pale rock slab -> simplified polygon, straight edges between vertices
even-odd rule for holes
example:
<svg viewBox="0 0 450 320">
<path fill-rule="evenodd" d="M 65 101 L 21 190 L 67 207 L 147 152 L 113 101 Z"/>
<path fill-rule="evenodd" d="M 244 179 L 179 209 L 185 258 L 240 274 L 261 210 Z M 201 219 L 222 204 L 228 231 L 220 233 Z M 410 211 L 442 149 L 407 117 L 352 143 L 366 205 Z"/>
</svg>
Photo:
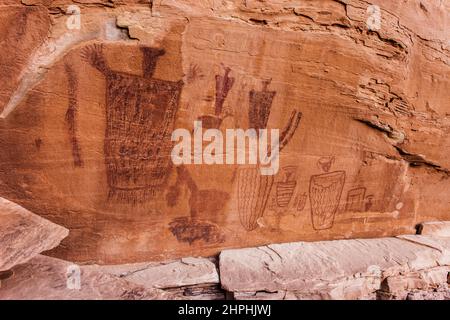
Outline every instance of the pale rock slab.
<svg viewBox="0 0 450 320">
<path fill-rule="evenodd" d="M 224 291 L 220 289 L 219 281 L 219 275 L 214 261 L 209 259 L 203 258 L 188 257 L 178 260 L 158 263 L 154 262 L 105 266 L 94 266 L 86 268 L 91 268 L 120 277 L 132 283 L 152 289 L 161 289 L 184 299 L 222 299 L 226 297 Z"/>
<path fill-rule="evenodd" d="M 439 289 L 439 290 L 443 291 L 446 287 L 448 292 L 447 279 L 450 270 L 450 266 L 443 266 L 417 272 L 413 272 L 406 274 L 402 274 L 386 278 L 381 285 L 381 289 L 378 293 L 378 299 L 397 299 L 406 300 L 410 294 L 416 295 L 413 292 L 425 292 L 432 293 Z"/>
<path fill-rule="evenodd" d="M 14 274 L 2 283 L 0 290 L 0 300 L 20 300 L 24 299 L 29 300 L 70 300 L 74 299 L 89 300 L 136 300 L 159 299 L 170 299 L 171 295 L 158 290 L 150 289 L 144 287 L 127 281 L 118 277 L 90 268 L 80 267 L 80 285 L 79 290 L 73 286 L 66 286 L 70 273 L 74 265 L 72 263 L 54 258 L 39 255 L 27 263 L 16 267 L 12 269 Z"/>
<path fill-rule="evenodd" d="M 379 291 L 400 293 L 401 298 L 405 299 L 410 291 L 434 288 L 446 284 L 450 263 L 446 262 L 445 251 L 410 240 L 394 238 L 382 238 L 380 239 L 361 239 L 308 243 L 304 242 L 272 245 L 263 247 L 223 251 L 220 256 L 220 268 L 221 282 L 224 289 L 234 293 L 235 299 L 264 298 L 268 295 L 273 297 L 281 295 L 285 299 L 379 299 Z M 434 241 L 445 248 L 449 247 L 447 243 L 439 239 Z"/>
<path fill-rule="evenodd" d="M 449 289 L 444 287 L 445 288 L 440 288 L 431 292 L 429 291 L 420 291 L 420 290 L 409 293 L 407 297 L 407 300 L 450 300 L 450 291 Z"/>
<path fill-rule="evenodd" d="M 68 235 L 69 231 L 64 227 L 57 225 L 34 214 L 22 207 L 14 203 L 3 198 L 0 198 L 0 271 L 5 271 L 10 269 L 16 265 L 26 262 L 41 252 L 54 248 Z"/>
<path fill-rule="evenodd" d="M 438 261 L 437 261 L 439 265 L 450 265 L 450 238 L 442 237 L 435 237 L 423 235 L 404 235 L 402 236 L 397 236 L 397 238 L 405 240 L 438 250 L 441 254 L 439 257 Z"/>
<path fill-rule="evenodd" d="M 450 221 L 436 221 L 432 222 L 425 222 L 421 224 L 420 223 L 419 230 L 421 235 L 427 235 L 439 237 L 450 237 Z"/>
</svg>

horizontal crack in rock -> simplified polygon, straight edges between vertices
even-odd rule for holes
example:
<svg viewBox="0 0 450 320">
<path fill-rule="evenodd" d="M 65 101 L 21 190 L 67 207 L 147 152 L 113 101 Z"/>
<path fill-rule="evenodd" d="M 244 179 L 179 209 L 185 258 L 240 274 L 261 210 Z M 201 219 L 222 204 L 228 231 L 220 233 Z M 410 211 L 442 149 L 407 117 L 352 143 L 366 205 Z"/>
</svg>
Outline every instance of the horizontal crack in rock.
<svg viewBox="0 0 450 320">
<path fill-rule="evenodd" d="M 450 172 L 449 170 L 445 168 L 438 164 L 426 159 L 423 155 L 411 153 L 405 150 L 398 146 L 394 146 L 397 150 L 401 157 L 406 161 L 412 166 L 425 166 L 430 167 L 440 172 L 442 172 L 448 175 Z"/>
</svg>

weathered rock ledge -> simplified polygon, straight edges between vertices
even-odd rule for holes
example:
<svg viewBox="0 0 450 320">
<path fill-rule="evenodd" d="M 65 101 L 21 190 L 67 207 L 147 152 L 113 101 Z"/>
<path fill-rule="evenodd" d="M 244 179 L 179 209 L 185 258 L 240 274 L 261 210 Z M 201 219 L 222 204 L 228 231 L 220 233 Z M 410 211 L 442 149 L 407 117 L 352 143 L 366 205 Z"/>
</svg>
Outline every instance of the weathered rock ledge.
<svg viewBox="0 0 450 320">
<path fill-rule="evenodd" d="M 0 272 L 8 270 L 14 266 L 26 262 L 41 252 L 54 248 L 68 235 L 69 231 L 65 228 L 50 222 L 34 214 L 20 206 L 3 198 L 0 198 Z"/>
<path fill-rule="evenodd" d="M 448 286 L 448 275 L 450 271 L 450 238 L 416 235 L 392 238 L 344 240 L 308 243 L 304 242 L 284 244 L 276 244 L 255 248 L 223 251 L 220 256 L 220 266 L 221 282 L 224 289 L 232 292 L 235 299 L 404 299 L 424 297 L 430 299 L 450 299 L 450 292 Z"/>
<path fill-rule="evenodd" d="M 14 267 L 0 290 L 0 299 L 215 299 L 407 299 L 414 300 L 419 299 L 450 300 L 450 237 L 440 236 L 448 233 L 448 223 L 425 223 L 419 230 L 426 230 L 425 234 L 373 239 L 361 239 L 275 244 L 254 248 L 223 250 L 218 258 L 187 258 L 165 262 L 154 262 L 107 266 L 91 265 L 80 266 L 80 288 L 69 288 L 67 284 L 73 275 L 68 272 L 74 265 L 66 261 L 40 255 L 23 264 Z"/>
</svg>

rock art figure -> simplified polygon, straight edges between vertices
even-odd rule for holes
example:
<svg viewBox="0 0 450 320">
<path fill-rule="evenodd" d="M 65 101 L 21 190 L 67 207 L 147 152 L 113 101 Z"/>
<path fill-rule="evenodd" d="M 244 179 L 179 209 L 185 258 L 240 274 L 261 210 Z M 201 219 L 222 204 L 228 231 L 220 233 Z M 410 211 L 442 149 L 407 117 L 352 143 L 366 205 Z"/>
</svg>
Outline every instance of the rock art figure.
<svg viewBox="0 0 450 320">
<path fill-rule="evenodd" d="M 302 117 L 302 113 L 295 110 L 293 110 L 288 121 L 288 122 L 282 131 L 280 135 L 280 138 L 279 151 L 283 150 L 287 145 L 295 133 L 300 123 Z M 277 146 L 272 146 L 272 148 L 273 148 Z"/>
<path fill-rule="evenodd" d="M 297 185 L 296 176 L 297 166 L 289 166 L 283 168 L 284 179 L 276 184 L 276 194 L 277 204 L 279 208 L 287 208 L 292 198 L 296 185 Z"/>
<path fill-rule="evenodd" d="M 142 61 L 142 65 L 143 77 L 147 79 L 152 79 L 155 71 L 157 62 L 160 56 L 164 55 L 165 54 L 165 50 L 157 48 L 145 47 L 140 47 L 140 51 L 142 52 L 143 57 Z"/>
<path fill-rule="evenodd" d="M 222 222 L 222 211 L 229 199 L 229 194 L 225 192 L 213 189 L 207 189 L 205 190 L 199 189 L 196 183 L 185 166 L 177 166 L 177 180 L 175 184 L 169 188 L 166 198 L 167 203 L 170 207 L 174 207 L 178 203 L 181 187 L 185 185 L 189 192 L 189 196 L 190 216 L 174 219 L 169 226 L 170 231 L 177 237 L 178 241 L 192 243 L 196 241 L 202 241 L 208 243 L 222 243 L 225 239 L 217 225 L 209 220 L 213 220 L 216 222 Z"/>
<path fill-rule="evenodd" d="M 215 111 L 215 115 L 219 117 L 222 113 L 223 105 L 225 100 L 228 95 L 229 92 L 233 86 L 235 81 L 235 79 L 231 77 L 229 77 L 229 74 L 231 70 L 229 67 L 225 67 L 225 73 L 223 76 L 219 75 L 216 75 L 216 92 Z"/>
<path fill-rule="evenodd" d="M 280 228 L 281 217 L 286 215 L 288 211 L 289 202 L 290 203 L 294 193 L 297 183 L 296 179 L 297 177 L 296 175 L 298 167 L 296 166 L 287 166 L 282 169 L 282 173 L 283 177 L 282 180 L 276 183 L 275 192 L 277 207 L 275 211 L 276 215 L 275 225 L 274 230 L 279 230 Z"/>
<path fill-rule="evenodd" d="M 261 175 L 259 169 L 256 165 L 255 167 L 247 167 L 239 168 L 237 173 L 238 187 L 238 208 L 241 224 L 247 231 L 251 231 L 257 228 L 258 224 L 257 223 L 258 219 L 262 217 L 264 213 L 272 187 L 274 180 L 274 175 L 265 176 Z"/>
<path fill-rule="evenodd" d="M 263 82 L 263 90 L 259 91 L 251 90 L 249 96 L 249 101 L 250 107 L 248 112 L 249 122 L 249 128 L 255 129 L 257 130 L 266 128 L 270 113 L 272 105 L 273 100 L 276 94 L 276 91 L 268 91 L 267 89 L 271 81 L 271 79 Z"/>
<path fill-rule="evenodd" d="M 307 196 L 308 197 L 306 193 L 301 193 L 303 194 L 299 194 L 296 198 L 296 208 L 297 212 L 301 212 L 305 208 L 307 200 Z"/>
<path fill-rule="evenodd" d="M 341 171 L 327 172 L 331 169 L 331 165 L 334 161 L 334 157 L 324 157 L 318 160 L 318 165 L 327 173 L 311 176 L 309 194 L 311 209 L 312 225 L 315 230 L 323 230 L 332 228 L 334 222 L 335 214 L 338 208 L 341 197 L 346 175 L 345 171 Z"/>
<path fill-rule="evenodd" d="M 317 163 L 318 168 L 325 172 L 329 172 L 329 171 L 331 168 L 335 161 L 335 157 L 333 156 L 326 156 L 320 158 Z"/>
<path fill-rule="evenodd" d="M 215 79 L 216 83 L 216 87 L 215 106 L 214 114 L 208 114 L 200 116 L 198 120 L 202 121 L 203 127 L 209 129 L 218 129 L 222 123 L 222 122 L 229 114 L 223 111 L 223 106 L 226 98 L 229 92 L 232 88 L 234 84 L 235 80 L 234 78 L 229 76 L 231 69 L 228 67 L 224 67 L 224 75 L 216 75 Z"/>
<path fill-rule="evenodd" d="M 248 231 L 254 230 L 258 227 L 257 220 L 263 216 L 274 181 L 274 177 L 269 175 L 265 176 L 261 175 L 259 165 L 249 167 L 239 168 L 237 176 L 238 184 L 238 208 L 241 224 Z M 248 123 L 259 126 L 258 129 L 265 129 L 267 124 L 273 99 L 276 93 L 267 91 L 268 82 L 265 82 L 262 92 L 256 92 L 252 90 L 249 94 L 251 104 L 249 114 L 250 118 Z M 270 150 L 274 150 L 274 148 L 279 147 L 280 152 L 288 143 L 294 134 L 298 127 L 302 116 L 301 112 L 294 110 L 293 111 L 287 124 L 280 134 L 280 141 L 279 146 L 270 146 Z M 280 193 L 280 199 L 283 203 L 283 198 Z"/>
<path fill-rule="evenodd" d="M 70 142 L 72 147 L 72 152 L 73 162 L 75 167 L 82 167 L 84 163 L 81 154 L 81 150 L 78 139 L 77 132 L 77 121 L 78 103 L 76 95 L 78 90 L 78 81 L 76 77 L 75 72 L 70 64 L 65 64 L 65 69 L 68 79 L 68 89 L 69 105 L 67 110 L 65 119 L 68 126 L 68 130 Z"/>
<path fill-rule="evenodd" d="M 192 83 L 194 82 L 198 79 L 202 79 L 205 77 L 200 67 L 196 64 L 191 64 L 189 67 L 188 74 L 187 72 L 186 79 L 188 83 Z"/>
<path fill-rule="evenodd" d="M 365 202 L 365 206 L 364 204 L 365 212 L 371 211 L 369 210 L 373 207 L 374 197 L 375 199 L 374 195 L 368 195 L 367 197 L 366 195 Z"/>
<path fill-rule="evenodd" d="M 221 233 L 218 226 L 214 224 L 205 221 L 193 220 L 187 217 L 182 217 L 173 220 L 169 225 L 169 229 L 176 237 L 178 241 L 182 242 L 186 242 L 190 245 L 197 241 L 203 241 L 207 243 L 221 243 L 225 241 L 225 239 Z"/>
<path fill-rule="evenodd" d="M 364 204 L 366 189 L 365 187 L 361 187 L 359 188 L 355 188 L 349 191 L 347 195 L 346 211 L 351 212 L 361 212 L 365 211 Z"/>
<path fill-rule="evenodd" d="M 124 73 L 111 70 L 103 54 L 101 45 L 93 45 L 86 48 L 83 52 L 83 58 L 103 74 L 106 79 L 106 117 L 107 121 L 104 146 L 105 159 L 109 189 L 109 198 L 132 204 L 145 201 L 154 196 L 157 190 L 164 185 L 168 173 L 171 167 L 170 153 L 172 148 L 171 136 L 177 111 L 179 107 L 179 99 L 183 85 L 182 81 L 175 82 L 157 79 L 153 77 L 158 57 L 164 54 L 164 50 L 153 48 L 142 48 L 143 56 L 143 69 L 144 77 Z"/>
</svg>

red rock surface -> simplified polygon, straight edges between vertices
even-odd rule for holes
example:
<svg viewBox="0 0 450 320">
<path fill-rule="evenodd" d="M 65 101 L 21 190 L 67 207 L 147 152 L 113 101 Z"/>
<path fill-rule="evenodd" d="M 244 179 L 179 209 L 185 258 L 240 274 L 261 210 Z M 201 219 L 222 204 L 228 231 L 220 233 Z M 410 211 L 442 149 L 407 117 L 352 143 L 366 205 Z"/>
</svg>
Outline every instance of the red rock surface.
<svg viewBox="0 0 450 320">
<path fill-rule="evenodd" d="M 94 270 L 87 270 L 83 267 L 80 267 L 80 286 L 75 285 L 71 280 L 73 268 L 73 264 L 69 262 L 44 256 L 37 256 L 25 264 L 16 267 L 12 269 L 13 275 L 9 278 L 3 281 L 0 290 L 0 299 L 3 300 L 136 300 L 159 299 L 170 299 L 172 295 L 156 290 L 148 289 L 111 275 Z"/>
<path fill-rule="evenodd" d="M 0 272 L 0 299 L 124 299 L 128 300 L 145 299 L 235 299 L 239 300 L 258 299 L 383 299 L 410 300 L 450 300 L 449 278 L 450 274 L 450 238 L 427 235 L 405 235 L 394 238 L 362 239 L 276 244 L 255 248 L 224 250 L 217 259 L 192 258 L 161 262 L 151 262 L 109 266 L 89 265 L 78 266 L 70 262 L 39 255 L 25 263 L 14 267 L 6 272 Z"/>
<path fill-rule="evenodd" d="M 293 241 L 378 237 L 413 233 L 418 222 L 449 219 L 449 97 L 449 1 L 404 1 L 372 0 L 381 9 L 381 25 L 379 30 L 368 30 L 368 2 L 359 0 L 341 1 L 152 1 L 80 1 L 81 30 L 67 29 L 69 0 L 24 1 L 0 0 L 0 147 L 0 195 L 70 230 L 70 235 L 51 255 L 71 261 L 113 264 L 216 254 L 223 249 Z M 170 165 L 168 136 L 175 127 L 191 130 L 196 119 L 221 130 L 254 126 L 283 129 L 288 123 L 291 129 L 280 157 L 280 171 L 276 176 L 260 178 L 252 169 L 235 165 L 192 165 L 176 168 Z M 142 115 L 145 126 L 131 116 L 136 106 L 154 111 Z M 124 123 L 132 124 L 127 130 L 119 130 Z M 293 111 L 297 116 L 289 123 Z"/>
<path fill-rule="evenodd" d="M 40 253 L 51 249 L 57 246 L 69 233 L 67 229 L 56 224 L 52 223 L 5 199 L 0 198 L 0 272 L 7 271 L 16 265 L 24 263 L 31 259 Z"/>
</svg>

